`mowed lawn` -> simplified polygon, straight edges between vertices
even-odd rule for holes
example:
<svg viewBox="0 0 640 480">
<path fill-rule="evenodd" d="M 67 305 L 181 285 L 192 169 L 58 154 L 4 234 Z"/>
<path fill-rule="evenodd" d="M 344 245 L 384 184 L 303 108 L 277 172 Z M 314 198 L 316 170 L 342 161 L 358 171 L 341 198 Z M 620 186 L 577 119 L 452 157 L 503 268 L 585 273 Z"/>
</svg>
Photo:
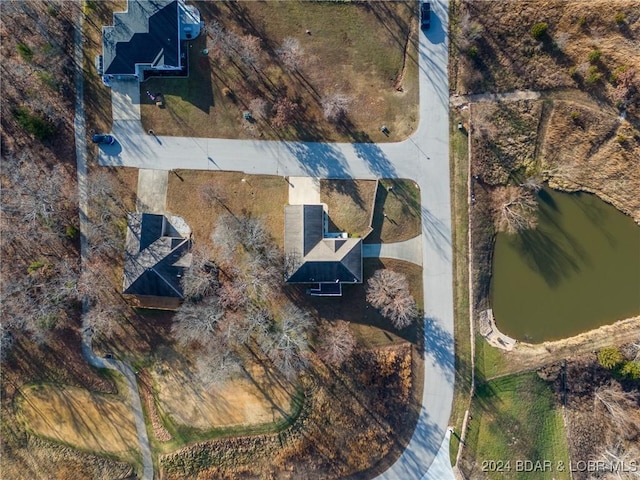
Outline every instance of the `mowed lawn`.
<svg viewBox="0 0 640 480">
<path fill-rule="evenodd" d="M 167 197 L 167 211 L 173 214 L 182 216 L 193 230 L 195 241 L 209 243 L 215 224 L 216 218 L 223 213 L 261 218 L 278 246 L 283 247 L 284 241 L 284 208 L 288 200 L 288 184 L 283 177 L 262 175 L 255 176 L 236 172 L 219 172 L 184 170 L 177 170 L 169 174 Z M 200 193 L 205 186 L 211 186 L 219 192 L 219 199 L 207 202 Z"/>
<path fill-rule="evenodd" d="M 74 387 L 57 385 L 33 385 L 23 389 L 18 400 L 18 415 L 25 423 L 28 430 L 36 435 L 69 445 L 82 450 L 105 454 L 114 455 L 121 460 L 130 462 L 136 461 L 138 448 L 137 433 L 132 412 L 128 403 L 121 399 L 112 395 L 105 395 Z"/>
<path fill-rule="evenodd" d="M 533 373 L 503 377 L 478 385 L 472 405 L 467 442 L 464 453 L 463 470 L 473 474 L 473 478 L 502 479 L 569 479 L 568 449 L 560 406 L 555 403 L 551 387 Z"/>
<path fill-rule="evenodd" d="M 143 126 L 164 135 L 193 136 L 215 138 L 248 138 L 375 142 L 398 141 L 408 137 L 416 128 L 418 120 L 417 3 L 413 1 L 354 3 L 324 2 L 248 2 L 197 2 L 206 30 L 188 46 L 190 72 L 188 78 L 152 78 L 141 84 L 141 110 Z M 213 40 L 216 21 L 224 30 L 226 38 L 238 38 L 240 42 L 255 36 L 260 41 L 255 67 L 245 64 L 238 53 L 227 54 L 217 41 Z M 273 128 L 269 111 L 278 98 L 287 97 L 300 105 L 292 126 Z M 339 126 L 325 120 L 322 108 L 323 98 L 341 93 L 349 99 L 346 118 Z M 285 66 L 276 53 L 286 38 L 293 38 L 300 46 L 299 65 L 295 68 Z M 255 123 L 243 120 L 243 114 L 256 97 L 267 102 L 266 116 L 254 115 Z M 159 108 L 145 95 L 147 90 L 153 93 L 163 93 L 166 108 Z M 389 128 L 389 134 L 385 135 L 379 130 L 383 124 Z"/>
</svg>

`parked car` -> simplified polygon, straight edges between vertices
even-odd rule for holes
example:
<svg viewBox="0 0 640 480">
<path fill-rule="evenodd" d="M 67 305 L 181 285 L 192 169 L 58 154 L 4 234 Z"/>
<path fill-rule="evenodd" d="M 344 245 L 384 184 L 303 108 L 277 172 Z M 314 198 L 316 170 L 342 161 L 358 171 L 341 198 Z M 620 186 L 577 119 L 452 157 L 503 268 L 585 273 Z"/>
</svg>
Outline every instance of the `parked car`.
<svg viewBox="0 0 640 480">
<path fill-rule="evenodd" d="M 106 134 L 93 134 L 92 139 L 93 142 L 99 144 L 104 144 L 111 145 L 115 143 L 115 139 L 113 136 Z"/>
<path fill-rule="evenodd" d="M 421 27 L 424 29 L 428 29 L 430 26 L 430 3 L 428 2 L 422 2 L 421 5 Z"/>
</svg>

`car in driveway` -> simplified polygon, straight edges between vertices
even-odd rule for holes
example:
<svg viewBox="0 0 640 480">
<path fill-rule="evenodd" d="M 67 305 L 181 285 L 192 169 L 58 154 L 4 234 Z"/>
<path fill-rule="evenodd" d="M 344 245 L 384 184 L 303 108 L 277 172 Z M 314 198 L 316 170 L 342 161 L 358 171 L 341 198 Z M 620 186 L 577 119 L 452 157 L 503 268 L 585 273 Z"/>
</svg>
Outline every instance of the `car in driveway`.
<svg viewBox="0 0 640 480">
<path fill-rule="evenodd" d="M 422 2 L 421 5 L 421 28 L 424 29 L 428 29 L 430 26 L 430 15 L 431 11 L 429 2 Z"/>
<path fill-rule="evenodd" d="M 111 145 L 115 143 L 115 139 L 113 136 L 106 134 L 96 134 L 98 133 L 92 135 L 92 141 L 97 144 L 104 144 Z"/>
</svg>

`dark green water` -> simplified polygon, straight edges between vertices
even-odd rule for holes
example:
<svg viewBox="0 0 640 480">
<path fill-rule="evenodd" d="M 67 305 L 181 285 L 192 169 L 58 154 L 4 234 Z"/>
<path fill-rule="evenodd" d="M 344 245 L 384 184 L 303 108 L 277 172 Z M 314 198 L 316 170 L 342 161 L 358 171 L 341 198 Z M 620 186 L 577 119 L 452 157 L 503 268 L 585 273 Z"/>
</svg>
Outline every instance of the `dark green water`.
<svg viewBox="0 0 640 480">
<path fill-rule="evenodd" d="M 493 264 L 492 302 L 495 319 L 499 329 L 515 339 L 535 343 L 567 337 L 635 315 L 640 314 L 640 228 L 631 219 L 594 195 L 583 193 L 568 194 L 545 189 L 539 195 L 540 212 L 538 229 L 515 235 L 499 234 L 496 241 Z"/>
</svg>

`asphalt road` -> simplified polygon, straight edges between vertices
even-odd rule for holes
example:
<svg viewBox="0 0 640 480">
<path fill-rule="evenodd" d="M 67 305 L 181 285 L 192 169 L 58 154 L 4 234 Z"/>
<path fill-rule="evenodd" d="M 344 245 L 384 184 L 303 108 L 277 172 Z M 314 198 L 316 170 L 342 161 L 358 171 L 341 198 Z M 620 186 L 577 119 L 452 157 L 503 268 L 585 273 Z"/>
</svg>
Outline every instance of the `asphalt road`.
<svg viewBox="0 0 640 480">
<path fill-rule="evenodd" d="M 399 459 L 378 478 L 386 480 L 430 479 L 443 480 L 454 477 L 450 465 L 443 465 L 445 455 L 438 456 L 437 465 L 428 473 L 445 438 L 453 399 L 454 371 L 452 260 L 449 160 L 448 9 L 448 0 L 432 2 L 431 28 L 420 34 L 419 50 L 420 120 L 418 129 L 408 140 L 396 143 L 366 144 L 285 142 L 153 136 L 144 131 L 136 114 L 140 102 L 137 84 L 113 82 L 114 113 L 113 134 L 117 140 L 115 145 L 102 147 L 99 159 L 100 165 L 121 166 L 165 170 L 177 169 L 234 170 L 248 173 L 327 178 L 373 178 L 394 177 L 414 179 L 421 191 L 422 227 L 422 256 L 425 314 L 425 379 L 421 413 L 412 439 Z"/>
</svg>

